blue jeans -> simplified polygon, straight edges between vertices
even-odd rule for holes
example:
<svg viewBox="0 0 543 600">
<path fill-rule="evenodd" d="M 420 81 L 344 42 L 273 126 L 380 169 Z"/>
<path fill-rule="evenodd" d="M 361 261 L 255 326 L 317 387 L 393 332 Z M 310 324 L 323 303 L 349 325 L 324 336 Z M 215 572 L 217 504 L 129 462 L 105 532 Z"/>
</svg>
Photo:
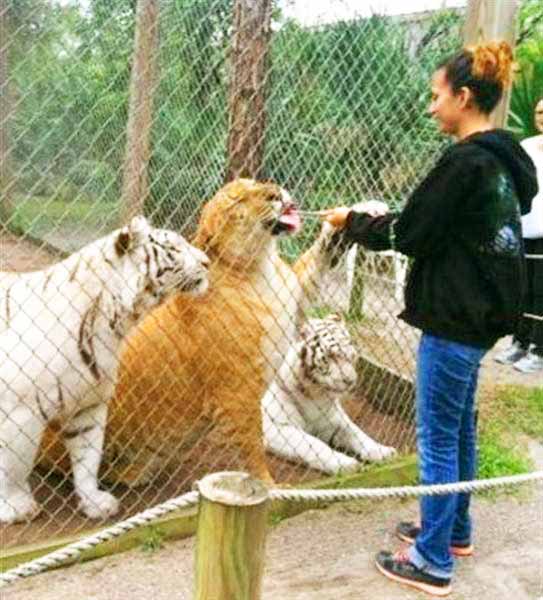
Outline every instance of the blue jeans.
<svg viewBox="0 0 543 600">
<path fill-rule="evenodd" d="M 480 363 L 487 350 L 466 345 L 423 333 L 418 350 L 416 397 L 417 441 L 420 479 L 422 484 L 440 484 L 474 479 L 477 467 L 475 394 Z M 422 497 L 420 504 L 421 522 L 421 532 L 409 552 L 411 563 L 437 577 L 450 578 L 453 570 L 453 560 L 449 549 L 452 542 L 465 543 L 471 540 L 471 522 L 469 514 L 470 493 L 453 494 Z"/>
</svg>

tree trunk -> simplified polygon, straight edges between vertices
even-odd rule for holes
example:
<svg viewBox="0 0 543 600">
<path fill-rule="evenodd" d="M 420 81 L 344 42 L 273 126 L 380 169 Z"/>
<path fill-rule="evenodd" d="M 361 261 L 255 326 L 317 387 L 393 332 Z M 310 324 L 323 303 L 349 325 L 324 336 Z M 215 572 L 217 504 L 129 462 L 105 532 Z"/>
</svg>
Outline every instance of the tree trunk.
<svg viewBox="0 0 543 600">
<path fill-rule="evenodd" d="M 464 39 L 465 45 L 471 45 L 487 41 L 507 41 L 513 49 L 515 45 L 519 0 L 509 0 L 501 2 L 494 0 L 469 0 L 467 16 L 464 31 Z M 510 97 L 510 87 L 505 93 L 500 103 L 492 114 L 493 124 L 497 127 L 505 127 L 507 120 Z"/>
<path fill-rule="evenodd" d="M 269 41 L 271 30 L 271 14 L 272 4 L 271 0 L 235 0 L 234 11 L 234 35 L 233 40 L 229 97 L 229 130 L 227 148 L 228 156 L 225 180 L 229 181 L 241 175 L 259 179 L 262 172 L 264 152 L 266 115 L 265 110 L 265 87 L 267 74 Z"/>
<path fill-rule="evenodd" d="M 9 49 L 10 41 L 9 10 L 7 0 L 0 0 L 0 224 L 8 222 L 13 210 L 13 177 L 11 159 L 12 147 L 11 143 L 10 128 L 13 112 L 13 100 L 9 78 Z"/>
<path fill-rule="evenodd" d="M 138 0 L 136 11 L 136 23 L 132 70 L 131 75 L 129 109 L 122 192 L 121 223 L 125 223 L 134 215 L 143 214 L 145 203 L 149 193 L 148 167 L 150 155 L 150 147 L 153 112 L 153 98 L 157 83 L 159 24 L 159 0 Z"/>
</svg>

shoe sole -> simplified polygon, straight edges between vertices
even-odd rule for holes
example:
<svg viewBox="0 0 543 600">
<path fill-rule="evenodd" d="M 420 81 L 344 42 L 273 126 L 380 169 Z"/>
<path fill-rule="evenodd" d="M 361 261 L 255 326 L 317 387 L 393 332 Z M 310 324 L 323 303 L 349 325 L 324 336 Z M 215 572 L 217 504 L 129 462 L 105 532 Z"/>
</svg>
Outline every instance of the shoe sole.
<svg viewBox="0 0 543 600">
<path fill-rule="evenodd" d="M 391 573 L 385 569 L 376 561 L 375 564 L 379 572 L 387 578 L 398 583 L 402 584 L 421 591 L 433 596 L 443 597 L 449 595 L 453 589 L 450 584 L 445 587 L 439 587 L 408 579 L 406 579 Z"/>
<path fill-rule="evenodd" d="M 450 550 L 453 555 L 457 557 L 464 558 L 472 556 L 474 552 L 474 547 L 475 546 L 471 545 L 466 547 L 451 546 Z M 415 540 L 403 534 L 397 533 L 397 537 L 401 540 L 410 544 L 414 544 Z"/>
</svg>

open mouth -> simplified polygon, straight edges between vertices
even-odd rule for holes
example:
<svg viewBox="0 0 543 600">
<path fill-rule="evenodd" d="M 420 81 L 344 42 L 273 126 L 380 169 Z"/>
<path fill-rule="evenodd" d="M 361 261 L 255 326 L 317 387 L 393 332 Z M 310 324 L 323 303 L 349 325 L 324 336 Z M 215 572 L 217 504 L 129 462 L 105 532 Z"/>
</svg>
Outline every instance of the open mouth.
<svg viewBox="0 0 543 600">
<path fill-rule="evenodd" d="M 284 208 L 281 214 L 274 225 L 272 232 L 276 234 L 282 233 L 293 234 L 297 232 L 301 229 L 302 223 L 301 217 L 295 205 L 293 204 L 287 204 Z"/>
</svg>

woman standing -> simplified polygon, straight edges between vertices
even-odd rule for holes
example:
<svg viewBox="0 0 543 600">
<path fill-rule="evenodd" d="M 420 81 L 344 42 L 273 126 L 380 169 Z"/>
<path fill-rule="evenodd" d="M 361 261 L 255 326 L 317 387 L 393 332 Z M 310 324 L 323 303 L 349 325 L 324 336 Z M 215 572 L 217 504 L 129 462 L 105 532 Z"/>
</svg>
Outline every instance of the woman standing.
<svg viewBox="0 0 543 600">
<path fill-rule="evenodd" d="M 393 249 L 414 258 L 405 293 L 405 308 L 400 318 L 423 331 L 418 351 L 416 383 L 417 441 L 421 484 L 436 484 L 473 480 L 476 473 L 475 397 L 480 360 L 499 338 L 513 332 L 520 314 L 526 276 L 520 214 L 528 213 L 538 185 L 532 160 L 508 132 L 493 128 L 489 117 L 510 81 L 512 50 L 504 41 L 467 48 L 443 64 L 432 76 L 430 112 L 442 131 L 458 141 L 448 148 L 399 213 L 374 216 L 342 207 L 330 210 L 326 218 L 335 226 L 344 226 L 347 237 L 373 250 Z M 420 524 L 399 523 L 397 536 L 412 543 L 408 551 L 378 553 L 375 565 L 386 577 L 440 597 L 450 594 L 454 555 L 467 556 L 473 552 L 472 523 L 469 515 L 470 493 L 423 497 L 420 504 Z"/>
</svg>

